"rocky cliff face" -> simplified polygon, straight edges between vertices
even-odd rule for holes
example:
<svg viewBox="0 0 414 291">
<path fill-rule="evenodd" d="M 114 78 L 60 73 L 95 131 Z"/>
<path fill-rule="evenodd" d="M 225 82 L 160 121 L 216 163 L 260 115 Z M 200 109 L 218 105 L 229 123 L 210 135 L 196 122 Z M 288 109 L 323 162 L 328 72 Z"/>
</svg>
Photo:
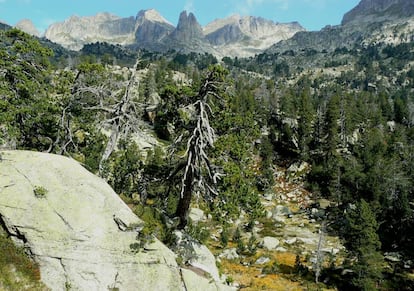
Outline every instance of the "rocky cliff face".
<svg viewBox="0 0 414 291">
<path fill-rule="evenodd" d="M 282 24 L 256 17 L 249 17 L 233 16 L 226 19 L 216 20 L 203 28 L 198 22 L 194 14 L 185 11 L 181 13 L 177 27 L 175 27 L 164 18 L 154 9 L 140 11 L 136 17 L 122 18 L 106 13 L 102 13 L 92 17 L 81 17 L 73 16 L 64 22 L 53 24 L 48 28 L 45 34 L 46 38 L 74 51 L 82 48 L 84 44 L 101 41 L 113 44 L 129 45 L 133 47 L 162 51 L 172 49 L 185 52 L 206 52 L 214 54 L 220 57 L 227 56 L 250 56 L 261 52 L 276 42 L 290 38 L 297 32 L 305 30 L 297 23 Z"/>
<path fill-rule="evenodd" d="M 106 13 L 102 13 L 95 16 L 85 17 L 81 17 L 73 16 L 64 22 L 52 24 L 47 30 L 45 34 L 46 38 L 52 41 L 60 44 L 67 48 L 74 50 L 79 50 L 86 44 L 101 41 L 113 44 L 130 45 L 134 44 L 144 48 L 146 45 L 160 42 L 166 36 L 174 30 L 174 26 L 165 19 L 155 10 L 143 10 L 138 13 L 136 17 L 122 18 Z"/>
<path fill-rule="evenodd" d="M 198 22 L 194 14 L 192 13 L 187 14 L 184 10 L 180 15 L 178 25 L 164 43 L 165 48 L 172 49 L 186 53 L 195 51 L 196 52 L 205 52 L 217 55 L 219 53 L 214 50 L 208 42 L 203 33 L 202 27 Z"/>
<path fill-rule="evenodd" d="M 299 31 L 304 31 L 304 29 L 298 22 L 284 24 L 278 23 L 258 17 L 234 15 L 226 19 L 216 20 L 209 24 L 203 29 L 209 42 L 215 46 L 226 55 L 232 55 L 247 56 L 256 54 L 271 46 L 271 45 L 290 38 Z"/>
<path fill-rule="evenodd" d="M 344 15 L 342 22 L 342 24 L 346 24 L 356 22 L 367 22 L 388 20 L 393 19 L 397 19 L 403 17 L 414 16 L 414 1 L 410 0 L 362 0 L 356 7 Z"/>
<path fill-rule="evenodd" d="M 198 22 L 194 14 L 192 13 L 187 14 L 184 10 L 180 15 L 178 24 L 171 36 L 171 38 L 181 42 L 190 42 L 195 39 L 201 40 L 205 38 L 204 37 L 201 25 Z"/>
<path fill-rule="evenodd" d="M 144 249 L 137 252 L 132 249 L 133 245 L 140 242 L 137 237 L 143 224 L 103 180 L 90 173 L 73 160 L 65 157 L 41 153 L 22 151 L 5 151 L 0 153 L 2 157 L 0 164 L 0 226 L 19 244 L 23 245 L 40 265 L 42 281 L 52 290 L 184 290 L 225 290 L 226 287 L 199 276 L 189 270 L 182 270 L 177 266 L 174 253 L 157 240 L 147 242 Z M 188 288 L 195 285 L 198 288 Z"/>
<path fill-rule="evenodd" d="M 45 35 L 46 38 L 63 46 L 69 49 L 76 50 L 80 50 L 84 44 L 96 42 L 100 41 L 115 44 L 130 44 L 134 42 L 135 21 L 134 17 L 127 18 L 123 18 L 107 13 L 100 13 L 95 16 L 85 17 L 73 16 L 63 22 L 53 24 L 46 30 Z"/>
<path fill-rule="evenodd" d="M 158 43 L 159 42 L 168 35 L 174 30 L 174 26 L 161 16 L 157 11 L 153 10 L 143 10 L 138 13 L 136 18 L 135 31 L 135 42 L 141 46 L 143 46 L 146 44 Z"/>
<path fill-rule="evenodd" d="M 260 39 L 272 39 L 273 42 L 280 40 L 289 38 L 299 31 L 303 31 L 305 29 L 297 23 L 285 23 L 287 24 L 278 23 L 258 17 L 234 15 L 228 18 L 216 20 L 207 25 L 204 29 L 204 32 L 211 43 L 215 45 L 221 45 L 239 41 L 245 38 Z"/>
</svg>

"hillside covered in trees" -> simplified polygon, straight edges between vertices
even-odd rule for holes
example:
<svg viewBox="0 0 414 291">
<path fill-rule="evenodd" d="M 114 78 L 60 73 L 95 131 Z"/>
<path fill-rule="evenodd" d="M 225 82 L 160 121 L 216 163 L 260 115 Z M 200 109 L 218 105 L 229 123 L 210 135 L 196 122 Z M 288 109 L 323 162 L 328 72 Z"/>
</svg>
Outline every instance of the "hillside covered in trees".
<svg viewBox="0 0 414 291">
<path fill-rule="evenodd" d="M 173 249 L 176 244 L 175 230 L 181 230 L 213 249 L 217 254 L 230 247 L 237 250 L 234 258 L 221 260 L 221 271 L 232 274 L 227 281 L 243 290 L 272 290 L 276 281 L 285 280 L 300 290 L 338 289 L 343 290 L 414 290 L 414 255 L 412 247 L 414 236 L 414 153 L 414 46 L 412 42 L 394 45 L 376 44 L 326 51 L 309 50 L 274 53 L 268 52 L 247 59 L 217 58 L 208 54 L 154 53 L 146 51 L 133 52 L 121 47 L 100 43 L 85 46 L 82 51 L 75 53 L 42 42 L 16 29 L 0 30 L 0 148 L 5 149 L 23 149 L 53 153 L 73 158 L 90 171 L 105 179 L 138 216 L 146 222 L 144 233 L 158 238 Z M 299 185 L 309 203 L 281 201 L 292 212 L 286 215 L 308 214 L 318 226 L 313 230 L 320 238 L 314 252 L 303 252 L 300 245 L 271 254 L 264 253 L 261 239 L 282 230 L 287 222 L 273 221 L 265 202 L 284 195 L 287 185 Z M 330 258 L 320 255 L 324 236 L 337 237 L 345 248 Z M 188 217 L 192 208 L 201 208 L 209 219 L 197 222 Z M 302 165 L 291 180 L 285 174 L 292 165 Z M 270 260 L 259 267 L 256 260 L 264 256 Z M 236 276 L 237 271 L 252 278 L 244 281 Z M 318 201 L 329 202 L 323 209 Z M 249 268 L 260 273 L 248 273 Z"/>
</svg>

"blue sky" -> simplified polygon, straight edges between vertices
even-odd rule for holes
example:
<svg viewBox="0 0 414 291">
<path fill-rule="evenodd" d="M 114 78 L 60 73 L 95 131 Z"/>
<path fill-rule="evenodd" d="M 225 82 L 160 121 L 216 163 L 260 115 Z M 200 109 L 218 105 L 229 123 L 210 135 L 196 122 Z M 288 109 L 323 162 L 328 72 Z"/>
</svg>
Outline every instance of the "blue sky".
<svg viewBox="0 0 414 291">
<path fill-rule="evenodd" d="M 205 25 L 217 18 L 223 18 L 235 14 L 258 16 L 278 22 L 286 22 L 297 21 L 309 30 L 318 30 L 327 25 L 335 25 L 340 23 L 344 13 L 357 5 L 360 0 L 54 0 L 0 0 L 0 20 L 12 25 L 25 18 L 31 19 L 37 28 L 42 32 L 53 22 L 62 21 L 72 15 L 87 16 L 94 15 L 99 12 L 110 12 L 122 17 L 135 16 L 140 10 L 153 8 L 160 12 L 165 18 L 175 25 L 181 11 L 186 10 L 194 13 L 201 24 Z"/>
</svg>

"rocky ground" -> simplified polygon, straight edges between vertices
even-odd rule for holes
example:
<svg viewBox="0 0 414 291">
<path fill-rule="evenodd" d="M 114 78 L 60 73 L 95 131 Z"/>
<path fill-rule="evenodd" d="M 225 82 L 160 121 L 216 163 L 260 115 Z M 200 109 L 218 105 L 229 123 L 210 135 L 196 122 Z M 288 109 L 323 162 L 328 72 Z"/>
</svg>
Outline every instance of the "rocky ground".
<svg viewBox="0 0 414 291">
<path fill-rule="evenodd" d="M 61 290 L 69 286 L 74 290 L 100 290 L 108 286 L 132 291 L 138 285 L 166 290 L 179 290 L 184 286 L 186 290 L 215 290 L 300 290 L 314 280 L 314 272 L 317 260 L 322 265 L 340 263 L 344 249 L 338 238 L 324 231 L 325 209 L 330 203 L 325 200 L 316 200 L 303 187 L 303 177 L 309 172 L 309 165 L 303 163 L 275 169 L 276 186 L 261 197 L 266 216 L 255 221 L 251 230 L 247 230 L 247 216 L 242 214 L 237 221 L 230 221 L 229 238 L 227 245 L 222 242 L 222 228 L 212 226 L 211 216 L 205 214 L 201 209 L 193 208 L 190 215 L 194 225 L 206 225 L 209 236 L 204 246 L 185 232 L 176 231 L 175 236 L 177 240 L 171 251 L 155 239 L 143 244 L 134 252 L 142 222 L 138 219 L 105 182 L 88 172 L 74 161 L 63 157 L 41 153 L 18 151 L 2 152 L 0 183 L 0 227 L 19 244 L 27 249 L 39 265 L 42 281 L 53 290 Z M 301 271 L 308 273 L 307 277 L 297 275 Z M 165 280 L 159 280 L 160 273 Z"/>
<path fill-rule="evenodd" d="M 288 168 L 279 168 L 275 169 L 276 186 L 261 199 L 267 216 L 256 221 L 252 232 L 242 232 L 242 240 L 245 244 L 246 250 L 253 232 L 256 248 L 253 252 L 241 251 L 236 241 L 231 239 L 228 245 L 224 249 L 220 241 L 221 229 L 216 229 L 207 244 L 216 256 L 218 264 L 223 272 L 227 275 L 227 282 L 243 290 L 301 290 L 306 289 L 297 274 L 299 264 L 303 269 L 313 270 L 318 267 L 317 261 L 322 262 L 318 265 L 338 264 L 342 261 L 344 249 L 339 238 L 326 232 L 325 210 L 331 202 L 323 199 L 317 199 L 304 189 L 303 178 L 310 170 L 308 163 L 292 165 Z M 207 221 L 206 217 L 200 209 L 194 208 L 191 212 L 191 218 L 196 221 Z M 230 232 L 230 238 L 237 228 L 245 229 L 246 222 L 242 214 L 239 220 L 232 222 L 234 227 Z M 310 282 L 314 281 L 313 272 L 308 272 L 308 278 Z"/>
</svg>

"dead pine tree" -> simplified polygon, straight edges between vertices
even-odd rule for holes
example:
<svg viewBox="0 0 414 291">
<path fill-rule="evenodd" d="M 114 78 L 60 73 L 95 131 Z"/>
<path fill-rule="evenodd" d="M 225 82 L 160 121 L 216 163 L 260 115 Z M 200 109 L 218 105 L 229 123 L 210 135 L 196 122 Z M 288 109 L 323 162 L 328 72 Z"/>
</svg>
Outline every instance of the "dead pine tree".
<svg viewBox="0 0 414 291">
<path fill-rule="evenodd" d="M 63 138 L 58 139 L 54 144 L 61 144 L 61 153 L 68 153 L 66 148 L 70 145 L 77 150 L 77 146 L 74 140 L 71 125 L 72 114 L 71 109 L 76 104 L 80 105 L 84 112 L 94 112 L 98 117 L 95 126 L 101 130 L 109 131 L 109 135 L 103 152 L 100 158 L 98 170 L 100 175 L 102 176 L 105 163 L 113 152 L 121 139 L 125 139 L 131 134 L 139 130 L 144 125 L 141 116 L 144 105 L 138 102 L 131 89 L 139 86 L 136 74 L 140 61 L 138 57 L 127 81 L 123 81 L 99 79 L 96 84 L 87 84 L 83 79 L 83 73 L 79 71 L 75 79 L 71 94 L 67 104 L 62 112 L 60 125 Z M 96 98 L 89 98 L 93 96 Z"/>
<path fill-rule="evenodd" d="M 182 229 L 187 225 L 189 209 L 193 194 L 201 194 L 203 199 L 210 200 L 218 194 L 215 186 L 221 174 L 215 171 L 207 154 L 207 150 L 214 146 L 214 142 L 216 138 L 214 129 L 210 125 L 210 117 L 213 113 L 211 108 L 208 103 L 210 96 L 221 99 L 219 95 L 220 85 L 223 81 L 225 70 L 218 66 L 211 68 L 207 76 L 204 80 L 196 97 L 196 101 L 192 104 L 195 109 L 195 113 L 196 118 L 194 127 L 190 131 L 190 135 L 187 141 L 187 145 L 185 155 L 185 162 L 177 168 L 173 175 L 183 170 L 180 195 L 177 209 L 175 214 L 179 219 L 178 229 Z"/>
<path fill-rule="evenodd" d="M 111 134 L 101 157 L 99 164 L 99 174 L 102 175 L 103 170 L 103 166 L 114 150 L 121 136 L 123 138 L 127 137 L 130 130 L 135 128 L 142 123 L 141 119 L 139 117 L 139 113 L 136 102 L 134 102 L 130 92 L 132 87 L 137 82 L 135 77 L 138 66 L 141 59 L 137 59 L 126 87 L 123 95 L 121 99 L 109 109 L 110 117 L 106 122 L 111 125 Z M 136 84 L 137 87 L 140 84 Z"/>
</svg>

